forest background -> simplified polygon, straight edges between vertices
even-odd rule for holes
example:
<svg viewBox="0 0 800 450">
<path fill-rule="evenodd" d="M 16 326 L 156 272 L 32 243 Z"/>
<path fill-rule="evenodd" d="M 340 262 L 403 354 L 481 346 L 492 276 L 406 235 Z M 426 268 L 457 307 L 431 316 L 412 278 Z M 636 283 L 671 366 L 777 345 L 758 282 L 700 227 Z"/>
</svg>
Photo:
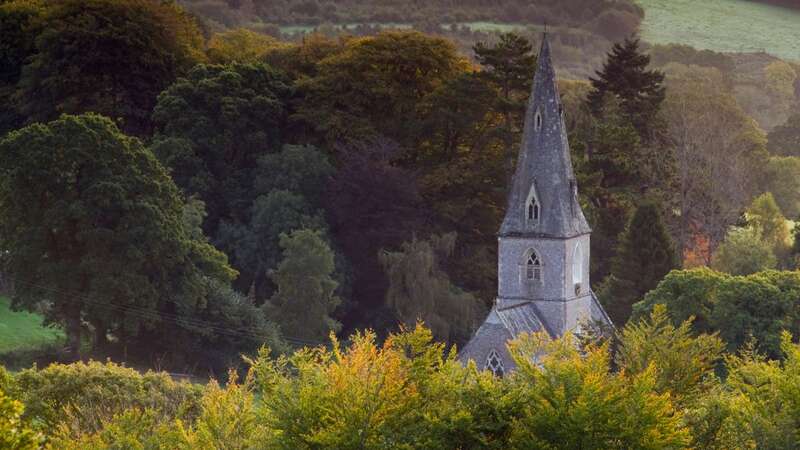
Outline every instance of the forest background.
<svg viewBox="0 0 800 450">
<path fill-rule="evenodd" d="M 676 43 L 648 42 L 659 1 L 419 1 L 286 0 L 282 1 L 0 0 L 0 233 L 3 293 L 0 303 L 0 359 L 11 369 L 94 358 L 209 377 L 235 367 L 225 386 L 178 383 L 164 374 L 142 374 L 111 363 L 76 363 L 0 371 L 0 447 L 33 448 L 44 439 L 55 448 L 108 448 L 121 442 L 151 442 L 155 448 L 254 448 L 376 448 L 396 445 L 473 448 L 589 447 L 656 448 L 796 448 L 800 415 L 797 381 L 800 327 L 800 247 L 795 222 L 800 214 L 800 54 L 788 47 L 734 53 Z M 511 345 L 520 373 L 502 379 L 455 362 L 452 344 L 462 345 L 484 318 L 496 292 L 496 239 L 544 25 L 551 41 L 583 208 L 592 226 L 592 285 L 620 331 L 610 338 L 590 334 L 551 342 L 527 335 Z M 792 4 L 735 1 L 762 14 Z M 545 350 L 553 356 L 534 366 L 531 356 Z"/>
</svg>

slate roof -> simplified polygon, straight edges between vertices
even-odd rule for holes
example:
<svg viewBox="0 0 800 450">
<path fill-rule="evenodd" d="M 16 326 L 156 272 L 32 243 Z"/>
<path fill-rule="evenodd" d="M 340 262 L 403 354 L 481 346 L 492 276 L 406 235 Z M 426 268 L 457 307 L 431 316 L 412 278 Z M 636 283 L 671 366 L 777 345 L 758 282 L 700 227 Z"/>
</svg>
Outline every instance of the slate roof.
<svg viewBox="0 0 800 450">
<path fill-rule="evenodd" d="M 571 237 L 591 232 L 577 199 L 577 185 L 571 161 L 567 136 L 548 39 L 545 34 L 538 58 L 538 65 L 534 78 L 532 90 L 525 117 L 523 139 L 511 188 L 505 217 L 499 232 L 500 236 Z M 534 182 L 542 213 L 540 223 L 534 226 L 525 220 L 525 206 L 531 187 Z M 537 111 L 542 115 L 541 129 L 537 131 L 535 118 Z"/>
</svg>

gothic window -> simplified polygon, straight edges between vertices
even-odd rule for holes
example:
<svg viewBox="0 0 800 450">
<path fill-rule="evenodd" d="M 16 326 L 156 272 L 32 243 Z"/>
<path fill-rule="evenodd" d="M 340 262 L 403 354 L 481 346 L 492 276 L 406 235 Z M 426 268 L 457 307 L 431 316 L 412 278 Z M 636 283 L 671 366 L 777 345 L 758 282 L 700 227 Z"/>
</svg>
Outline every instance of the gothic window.
<svg viewBox="0 0 800 450">
<path fill-rule="evenodd" d="M 526 203 L 525 210 L 526 223 L 533 225 L 538 225 L 540 221 L 541 210 L 536 191 L 535 184 L 530 187 L 531 189 Z"/>
<path fill-rule="evenodd" d="M 542 115 L 541 113 L 538 109 L 535 114 L 534 122 L 535 126 L 535 131 L 540 131 L 542 127 Z"/>
<path fill-rule="evenodd" d="M 524 269 L 525 273 L 524 278 L 529 281 L 542 281 L 542 266 L 541 261 L 538 255 L 532 248 L 527 254 L 527 257 L 524 265 Z"/>
<path fill-rule="evenodd" d="M 491 370 L 494 375 L 499 377 L 503 377 L 505 372 L 504 366 L 502 361 L 497 351 L 492 349 L 489 354 L 487 358 L 485 369 Z"/>
<path fill-rule="evenodd" d="M 583 279 L 583 258 L 582 251 L 580 243 L 576 243 L 573 253 L 572 266 L 572 274 L 573 282 L 575 285 L 576 295 L 580 293 L 581 286 Z"/>
</svg>

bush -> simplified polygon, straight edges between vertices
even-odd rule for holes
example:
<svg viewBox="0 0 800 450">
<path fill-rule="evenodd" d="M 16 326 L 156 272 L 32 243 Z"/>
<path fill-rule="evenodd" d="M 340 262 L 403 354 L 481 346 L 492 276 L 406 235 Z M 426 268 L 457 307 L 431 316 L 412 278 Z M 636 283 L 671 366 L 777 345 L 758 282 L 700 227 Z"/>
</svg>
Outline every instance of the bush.
<svg viewBox="0 0 800 450">
<path fill-rule="evenodd" d="M 53 364 L 44 369 L 33 368 L 24 370 L 15 376 L 16 394 L 26 407 L 24 418 L 34 419 L 46 429 L 50 430 L 62 426 L 77 434 L 99 430 L 104 422 L 124 411 L 132 408 L 147 409 L 166 416 L 193 419 L 199 413 L 199 401 L 202 394 L 202 387 L 184 382 L 176 382 L 165 373 L 149 372 L 142 374 L 133 369 L 110 363 L 91 362 L 85 363 Z"/>
</svg>

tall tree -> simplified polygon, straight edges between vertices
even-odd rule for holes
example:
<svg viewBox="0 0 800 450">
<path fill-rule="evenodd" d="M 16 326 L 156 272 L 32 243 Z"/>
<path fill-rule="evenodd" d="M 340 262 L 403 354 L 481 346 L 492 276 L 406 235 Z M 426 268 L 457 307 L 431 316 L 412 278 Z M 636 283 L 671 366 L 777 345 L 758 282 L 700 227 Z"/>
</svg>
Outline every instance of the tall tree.
<svg viewBox="0 0 800 450">
<path fill-rule="evenodd" d="M 358 307 L 352 310 L 348 322 L 380 328 L 389 327 L 393 323 L 381 323 L 375 309 L 382 308 L 388 281 L 378 260 L 379 251 L 383 248 L 396 248 L 413 237 L 415 232 L 429 227 L 429 221 L 413 175 L 410 171 L 391 163 L 399 151 L 397 145 L 384 139 L 346 146 L 338 152 L 340 164 L 337 172 L 326 188 L 323 200 L 332 237 L 352 267 L 352 299 Z"/>
<path fill-rule="evenodd" d="M 19 112 L 14 94 L 24 66 L 26 59 L 35 53 L 35 39 L 41 29 L 46 8 L 43 2 L 36 0 L 16 0 L 0 2 L 0 136 L 24 124 L 24 118 Z"/>
<path fill-rule="evenodd" d="M 284 258 L 271 276 L 278 290 L 265 306 L 268 315 L 276 319 L 284 333 L 292 338 L 318 342 L 325 340 L 331 332 L 337 332 L 342 325 L 330 317 L 341 301 L 335 293 L 338 283 L 331 277 L 335 269 L 334 254 L 319 232 L 312 230 L 301 229 L 281 236 L 280 244 L 284 252 Z"/>
<path fill-rule="evenodd" d="M 503 116 L 504 121 L 501 133 L 507 149 L 507 171 L 509 180 L 513 171 L 513 162 L 516 157 L 524 114 L 530 91 L 537 58 L 532 52 L 532 45 L 526 38 L 514 33 L 505 33 L 500 35 L 499 42 L 492 46 L 480 41 L 473 48 L 476 59 L 484 68 L 482 75 L 498 88 L 500 93 L 495 102 L 496 111 Z"/>
<path fill-rule="evenodd" d="M 234 63 L 226 66 L 199 65 L 160 95 L 152 117 L 158 129 L 153 148 L 155 153 L 169 167 L 176 182 L 187 194 L 196 195 L 206 203 L 208 215 L 204 228 L 209 236 L 216 240 L 220 220 L 246 224 L 250 218 L 248 212 L 256 196 L 253 187 L 258 158 L 264 154 L 277 152 L 281 149 L 282 131 L 286 116 L 285 101 L 291 90 L 284 75 L 266 65 Z"/>
<path fill-rule="evenodd" d="M 202 58 L 204 40 L 192 16 L 183 11 L 176 3 L 150 0 L 63 0 L 50 4 L 45 17 L 46 25 L 36 39 L 35 54 L 27 60 L 20 79 L 18 96 L 20 110 L 30 122 L 54 119 L 63 113 L 97 112 L 114 118 L 126 132 L 142 135 L 150 131 L 150 116 L 158 94 Z"/>
<path fill-rule="evenodd" d="M 664 74 L 655 70 L 647 70 L 651 57 L 640 50 L 640 42 L 638 38 L 628 37 L 621 43 L 616 43 L 609 53 L 602 69 L 597 72 L 596 78 L 591 78 L 593 89 L 588 98 L 589 105 L 594 114 L 599 116 L 608 95 L 612 96 L 619 100 L 623 112 L 626 117 L 635 127 L 643 139 L 650 139 L 650 133 L 653 129 L 653 122 L 665 97 Z"/>
<path fill-rule="evenodd" d="M 352 142 L 383 135 L 404 145 L 411 145 L 417 140 L 419 133 L 418 104 L 444 82 L 467 70 L 467 61 L 458 54 L 453 44 L 442 38 L 429 36 L 413 31 L 382 32 L 376 36 L 349 39 L 342 50 L 327 57 L 317 64 L 317 75 L 300 83 L 299 88 L 306 98 L 295 116 L 310 126 L 329 143 L 343 141 Z"/>
<path fill-rule="evenodd" d="M 800 156 L 800 108 L 798 106 L 788 118 L 785 124 L 775 127 L 768 135 L 768 149 L 773 155 L 790 156 Z"/>
<path fill-rule="evenodd" d="M 620 240 L 620 246 L 612 264 L 611 275 L 604 283 L 598 294 L 607 311 L 616 324 L 622 325 L 626 323 L 631 314 L 633 304 L 643 299 L 645 294 L 656 287 L 666 274 L 678 266 L 671 239 L 662 221 L 658 206 L 652 203 L 644 203 L 637 208 Z"/>
<path fill-rule="evenodd" d="M 482 312 L 481 302 L 473 296 L 453 285 L 441 267 L 441 261 L 451 256 L 455 246 L 456 234 L 433 236 L 428 241 L 414 240 L 404 243 L 398 252 L 383 251 L 379 258 L 389 279 L 389 287 L 386 297 L 387 304 L 394 310 L 401 322 L 410 328 L 418 321 L 423 321 L 431 330 L 436 338 L 442 341 L 464 343 L 475 329 Z"/>
<path fill-rule="evenodd" d="M 227 282 L 236 274 L 228 266 L 224 255 L 202 240 L 192 240 L 183 220 L 183 204 L 178 190 L 165 169 L 138 139 L 123 135 L 109 119 L 89 114 L 80 116 L 66 116 L 45 125 L 36 124 L 11 133 L 0 142 L 0 173 L 4 181 L 0 187 L 0 237 L 5 253 L 6 269 L 15 281 L 13 306 L 30 310 L 44 309 L 46 321 L 64 325 L 71 349 L 76 353 L 80 347 L 84 320 L 94 326 L 97 345 L 103 343 L 108 332 L 112 333 L 122 342 L 143 338 L 143 331 L 157 345 L 167 344 L 158 337 L 172 336 L 182 328 L 158 326 L 165 314 L 171 317 L 203 307 L 205 300 L 204 280 L 209 278 Z"/>
</svg>

